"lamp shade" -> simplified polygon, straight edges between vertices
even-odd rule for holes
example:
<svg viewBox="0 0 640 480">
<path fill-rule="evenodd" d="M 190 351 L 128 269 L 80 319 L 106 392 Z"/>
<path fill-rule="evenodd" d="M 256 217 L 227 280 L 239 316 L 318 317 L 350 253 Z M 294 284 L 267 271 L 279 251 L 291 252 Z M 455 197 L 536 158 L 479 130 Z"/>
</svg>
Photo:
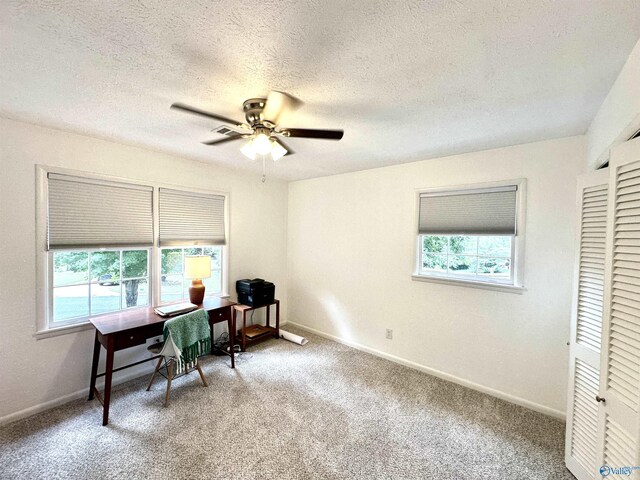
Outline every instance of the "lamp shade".
<svg viewBox="0 0 640 480">
<path fill-rule="evenodd" d="M 196 255 L 192 256 L 185 256 L 185 278 L 200 279 L 209 278 L 211 275 L 211 257 L 207 255 Z"/>
</svg>

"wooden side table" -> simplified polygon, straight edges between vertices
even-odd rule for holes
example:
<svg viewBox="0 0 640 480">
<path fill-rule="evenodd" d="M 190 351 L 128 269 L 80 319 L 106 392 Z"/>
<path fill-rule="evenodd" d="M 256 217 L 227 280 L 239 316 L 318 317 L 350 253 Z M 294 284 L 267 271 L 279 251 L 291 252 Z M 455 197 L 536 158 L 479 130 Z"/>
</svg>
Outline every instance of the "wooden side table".
<svg viewBox="0 0 640 480">
<path fill-rule="evenodd" d="M 233 306 L 233 325 L 237 325 L 236 318 L 237 313 L 242 313 L 242 327 L 238 332 L 240 339 L 241 351 L 246 351 L 247 343 L 252 344 L 271 337 L 279 338 L 279 325 L 280 321 L 279 317 L 280 305 L 280 301 L 276 299 L 273 303 L 253 307 L 245 305 L 237 304 Z M 247 338 L 246 331 L 247 333 L 246 320 L 247 312 L 259 309 L 265 307 L 266 307 L 266 326 L 261 328 L 263 331 L 251 338 Z M 272 305 L 275 305 L 276 313 L 276 318 L 275 327 L 270 327 L 270 310 Z"/>
</svg>

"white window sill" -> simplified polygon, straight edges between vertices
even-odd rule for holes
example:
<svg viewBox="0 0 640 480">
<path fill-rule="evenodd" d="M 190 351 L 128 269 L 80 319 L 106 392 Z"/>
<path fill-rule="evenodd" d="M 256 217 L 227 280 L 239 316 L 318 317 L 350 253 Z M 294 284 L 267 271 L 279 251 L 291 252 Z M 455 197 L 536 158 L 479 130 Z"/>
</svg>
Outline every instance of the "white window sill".
<svg viewBox="0 0 640 480">
<path fill-rule="evenodd" d="M 411 280 L 444 284 L 456 286 L 477 288 L 498 291 L 513 293 L 517 294 L 521 294 L 526 290 L 523 286 L 518 286 L 494 283 L 469 280 L 456 279 L 432 276 L 413 274 Z"/>
<path fill-rule="evenodd" d="M 83 323 L 61 326 L 39 331 L 33 334 L 33 337 L 38 340 L 62 335 L 69 334 L 92 329 L 93 325 L 88 321 Z"/>
</svg>

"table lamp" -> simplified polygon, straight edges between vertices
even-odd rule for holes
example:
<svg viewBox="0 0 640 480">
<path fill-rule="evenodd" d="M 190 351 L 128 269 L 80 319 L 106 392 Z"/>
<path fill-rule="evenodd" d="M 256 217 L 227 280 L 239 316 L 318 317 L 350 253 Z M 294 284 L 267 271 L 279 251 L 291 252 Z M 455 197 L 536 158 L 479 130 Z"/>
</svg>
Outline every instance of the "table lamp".
<svg viewBox="0 0 640 480">
<path fill-rule="evenodd" d="M 202 282 L 202 279 L 211 277 L 211 257 L 207 255 L 189 255 L 185 257 L 185 277 L 192 279 L 192 283 L 189 289 L 189 294 L 190 302 L 194 304 L 199 305 L 203 303 L 205 292 L 205 287 Z"/>
</svg>

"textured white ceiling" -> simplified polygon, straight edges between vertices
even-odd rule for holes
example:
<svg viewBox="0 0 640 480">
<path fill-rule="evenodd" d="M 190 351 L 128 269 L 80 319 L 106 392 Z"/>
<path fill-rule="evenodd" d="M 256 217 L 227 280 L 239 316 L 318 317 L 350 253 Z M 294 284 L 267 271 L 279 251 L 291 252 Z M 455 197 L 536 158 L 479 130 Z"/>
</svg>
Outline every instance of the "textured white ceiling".
<svg viewBox="0 0 640 480">
<path fill-rule="evenodd" d="M 269 175 L 291 180 L 402 163 L 439 156 L 584 133 L 640 34 L 640 3 L 636 0 L 554 0 L 306 1 L 251 0 L 215 2 L 210 0 L 0 1 L 0 115 L 150 147 L 209 162 L 260 172 L 260 166 L 245 159 L 239 152 L 239 142 L 217 147 L 202 146 L 199 142 L 217 136 L 209 132 L 218 123 L 168 110 L 171 103 L 178 101 L 242 120 L 241 105 L 245 99 L 266 94 L 271 89 L 287 91 L 307 103 L 281 123 L 285 127 L 345 129 L 343 141 L 288 139 L 296 154 L 268 166 Z"/>
</svg>

